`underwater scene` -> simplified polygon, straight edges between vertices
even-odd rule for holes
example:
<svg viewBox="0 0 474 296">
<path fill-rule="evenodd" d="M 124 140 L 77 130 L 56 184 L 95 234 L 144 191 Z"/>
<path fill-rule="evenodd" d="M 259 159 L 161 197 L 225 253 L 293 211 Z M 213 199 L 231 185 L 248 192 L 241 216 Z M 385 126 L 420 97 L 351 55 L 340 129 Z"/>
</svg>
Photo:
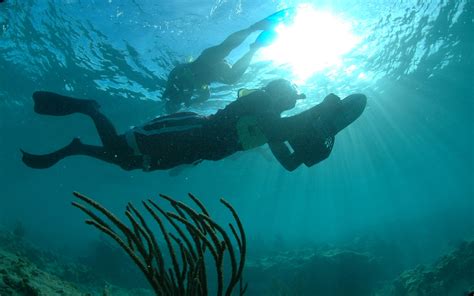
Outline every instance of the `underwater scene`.
<svg viewBox="0 0 474 296">
<path fill-rule="evenodd" d="M 474 5 L 470 0 L 95 0 L 1 0 L 0 13 L 0 295 L 188 295 L 443 296 L 474 295 Z"/>
</svg>

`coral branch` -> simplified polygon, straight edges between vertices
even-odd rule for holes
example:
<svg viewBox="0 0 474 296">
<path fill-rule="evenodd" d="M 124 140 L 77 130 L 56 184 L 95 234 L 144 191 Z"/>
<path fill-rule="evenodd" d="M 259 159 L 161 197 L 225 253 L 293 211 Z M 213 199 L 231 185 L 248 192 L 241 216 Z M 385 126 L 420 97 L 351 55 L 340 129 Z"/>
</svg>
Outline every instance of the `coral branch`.
<svg viewBox="0 0 474 296">
<path fill-rule="evenodd" d="M 221 199 L 222 204 L 231 212 L 239 231 L 229 222 L 230 233 L 212 219 L 204 205 L 193 194 L 188 195 L 198 209 L 197 211 L 190 206 L 165 195 L 159 195 L 174 208 L 175 212 L 168 212 L 152 200 L 142 201 L 143 205 L 152 218 L 148 220 L 156 224 L 164 238 L 160 245 L 166 245 L 171 265 L 167 265 L 162 250 L 155 234 L 152 230 L 150 222 L 130 203 L 126 206 L 125 215 L 129 219 L 130 226 L 126 225 L 104 207 L 95 201 L 84 195 L 74 192 L 75 196 L 87 205 L 76 202 L 71 203 L 91 218 L 85 221 L 110 237 L 119 244 L 143 273 L 153 289 L 156 295 L 208 295 L 209 291 L 205 258 L 209 249 L 217 277 L 217 295 L 230 295 L 239 282 L 238 295 L 244 295 L 247 286 L 243 284 L 242 273 L 245 262 L 246 248 L 246 241 L 244 229 L 236 212 L 229 203 Z M 229 282 L 224 286 L 224 272 L 223 263 L 226 256 L 230 259 L 230 271 Z M 167 227 L 170 223 L 172 228 Z"/>
</svg>

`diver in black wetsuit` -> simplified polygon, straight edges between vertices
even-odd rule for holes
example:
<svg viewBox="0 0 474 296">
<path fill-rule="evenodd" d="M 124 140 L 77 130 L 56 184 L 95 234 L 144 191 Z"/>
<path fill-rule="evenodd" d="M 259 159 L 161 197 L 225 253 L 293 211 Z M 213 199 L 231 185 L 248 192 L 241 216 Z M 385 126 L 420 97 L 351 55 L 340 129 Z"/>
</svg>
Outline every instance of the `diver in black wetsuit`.
<svg viewBox="0 0 474 296">
<path fill-rule="evenodd" d="M 162 95 L 161 100 L 165 101 L 165 108 L 168 113 L 173 113 L 179 110 L 183 104 L 187 107 L 194 103 L 206 101 L 210 96 L 209 84 L 212 82 L 218 82 L 226 84 L 233 84 L 242 76 L 248 67 L 255 53 L 262 47 L 269 45 L 275 36 L 273 29 L 278 23 L 288 17 L 293 11 L 293 9 L 284 9 L 254 24 L 246 29 L 233 33 L 220 44 L 216 46 L 205 49 L 195 61 L 188 63 L 178 65 L 169 73 L 166 88 Z M 243 43 L 248 36 L 255 31 L 263 31 L 257 38 L 255 42 L 250 45 L 249 51 L 231 66 L 225 59 L 230 53 L 230 52 Z"/>
<path fill-rule="evenodd" d="M 298 99 L 303 99 L 305 95 L 299 94 L 289 81 L 281 79 L 270 82 L 265 88 L 252 91 L 239 91 L 241 97 L 209 117 L 190 112 L 185 112 L 159 117 L 140 127 L 134 128 L 121 135 L 117 133 L 113 125 L 100 111 L 96 101 L 71 98 L 48 92 L 35 92 L 33 96 L 36 113 L 58 116 L 80 113 L 90 116 L 94 122 L 102 142 L 103 146 L 85 145 L 77 138 L 65 147 L 47 155 L 35 155 L 23 152 L 23 163 L 33 168 L 48 168 L 67 156 L 85 155 L 118 165 L 126 170 L 139 169 L 146 171 L 169 169 L 184 164 L 196 164 L 203 160 L 220 160 L 236 152 L 251 149 L 268 143 L 274 155 L 285 168 L 290 171 L 302 164 L 311 166 L 328 157 L 333 145 L 335 135 L 360 116 L 365 107 L 366 99 L 364 95 L 356 94 L 341 100 L 335 95 L 328 95 L 323 102 L 297 115 L 281 118 L 281 113 L 294 107 Z M 291 153 L 288 144 L 293 149 Z"/>
</svg>

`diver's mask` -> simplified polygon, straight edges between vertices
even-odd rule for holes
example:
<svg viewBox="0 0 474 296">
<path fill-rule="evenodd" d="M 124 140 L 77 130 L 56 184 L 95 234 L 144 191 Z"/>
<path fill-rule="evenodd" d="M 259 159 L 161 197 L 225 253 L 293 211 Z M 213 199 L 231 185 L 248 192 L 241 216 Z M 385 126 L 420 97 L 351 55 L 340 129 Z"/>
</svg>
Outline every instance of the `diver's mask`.
<svg viewBox="0 0 474 296">
<path fill-rule="evenodd" d="M 295 105 L 297 100 L 304 99 L 307 97 L 303 94 L 299 93 L 298 89 L 297 89 L 296 85 L 285 79 L 279 79 L 272 81 L 265 87 L 263 89 L 266 93 L 273 97 L 277 97 L 276 101 L 280 102 L 280 104 L 285 110 L 293 108 Z"/>
</svg>

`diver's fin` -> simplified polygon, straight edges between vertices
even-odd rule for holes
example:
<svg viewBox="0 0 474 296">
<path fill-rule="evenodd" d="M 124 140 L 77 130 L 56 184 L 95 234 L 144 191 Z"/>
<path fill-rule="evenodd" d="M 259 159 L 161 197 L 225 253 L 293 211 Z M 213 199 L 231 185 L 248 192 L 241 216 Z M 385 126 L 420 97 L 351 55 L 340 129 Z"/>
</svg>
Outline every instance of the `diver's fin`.
<svg viewBox="0 0 474 296">
<path fill-rule="evenodd" d="M 295 8 L 287 8 L 276 12 L 256 23 L 252 26 L 253 29 L 258 30 L 273 30 L 278 24 L 285 23 L 289 23 L 293 18 L 295 14 L 296 10 Z"/>
<path fill-rule="evenodd" d="M 22 160 L 29 168 L 44 169 L 49 168 L 65 157 L 71 155 L 75 154 L 76 150 L 78 150 L 79 146 L 82 145 L 79 138 L 75 138 L 71 143 L 64 147 L 59 150 L 49 154 L 40 155 L 36 155 L 28 153 L 21 149 L 20 150 L 22 154 Z"/>
<path fill-rule="evenodd" d="M 43 91 L 38 91 L 33 93 L 34 107 L 35 112 L 39 114 L 51 115 L 56 116 L 60 116 L 69 115 L 75 113 L 88 113 L 99 108 L 99 104 L 94 100 L 88 100 L 78 99 L 61 95 L 55 93 Z"/>
<path fill-rule="evenodd" d="M 27 166 L 31 168 L 42 169 L 48 168 L 52 166 L 57 163 L 60 159 L 49 154 L 43 155 L 36 155 L 28 153 L 22 150 L 21 149 L 22 155 L 22 160 Z"/>
</svg>

